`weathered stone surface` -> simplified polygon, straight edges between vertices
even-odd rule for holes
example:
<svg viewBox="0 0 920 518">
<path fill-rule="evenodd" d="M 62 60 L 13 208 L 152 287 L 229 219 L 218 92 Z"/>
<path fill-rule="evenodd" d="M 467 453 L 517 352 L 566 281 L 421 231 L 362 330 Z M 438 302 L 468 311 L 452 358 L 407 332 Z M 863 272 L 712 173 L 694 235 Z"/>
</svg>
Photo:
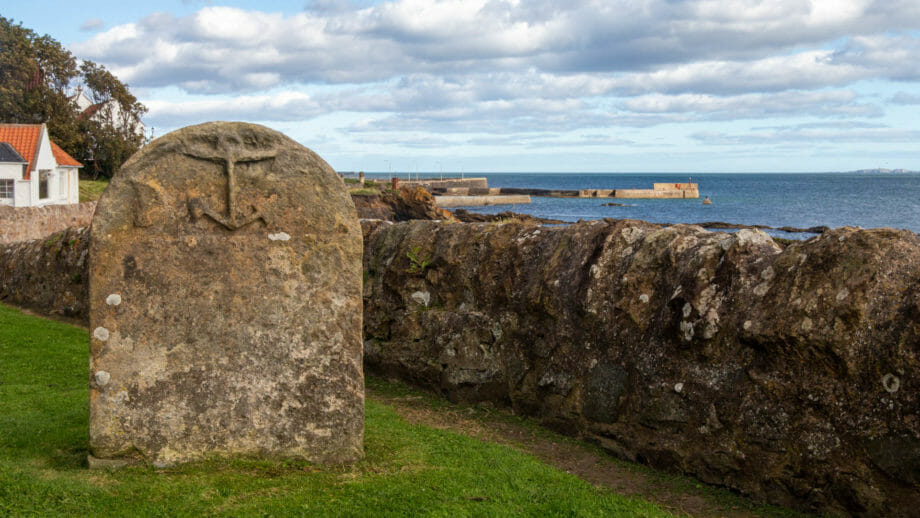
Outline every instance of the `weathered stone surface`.
<svg viewBox="0 0 920 518">
<path fill-rule="evenodd" d="M 920 237 L 906 230 L 837 228 L 813 239 L 780 247 L 763 232 L 745 229 L 733 234 L 709 232 L 689 224 L 663 227 L 638 221 L 590 222 L 555 228 L 522 223 L 446 224 L 414 220 L 410 223 L 365 223 L 365 331 L 367 368 L 440 391 L 455 400 L 508 402 L 519 412 L 540 417 L 548 426 L 593 440 L 618 456 L 685 473 L 779 504 L 811 510 L 911 517 L 920 505 Z M 428 293 L 425 305 L 415 293 Z"/>
<path fill-rule="evenodd" d="M 381 201 L 392 208 L 394 221 L 403 221 L 416 219 L 427 220 L 452 220 L 453 216 L 450 212 L 437 206 L 432 195 L 426 190 L 421 187 L 400 187 L 399 189 L 385 191 L 381 197 Z"/>
<path fill-rule="evenodd" d="M 87 316 L 87 280 L 88 228 L 70 228 L 39 239 L 0 245 L 0 301 L 34 309 L 45 314 L 73 318 L 84 322 Z"/>
<path fill-rule="evenodd" d="M 341 180 L 319 156 L 273 130 L 244 123 L 207 123 L 173 132 L 152 142 L 121 168 L 100 200 L 91 230 L 89 283 L 90 329 L 90 454 L 99 459 L 133 459 L 165 465 L 213 455 L 236 454 L 298 458 L 327 463 L 355 461 L 363 455 L 363 384 L 361 330 L 361 234 L 354 207 Z"/>
</svg>

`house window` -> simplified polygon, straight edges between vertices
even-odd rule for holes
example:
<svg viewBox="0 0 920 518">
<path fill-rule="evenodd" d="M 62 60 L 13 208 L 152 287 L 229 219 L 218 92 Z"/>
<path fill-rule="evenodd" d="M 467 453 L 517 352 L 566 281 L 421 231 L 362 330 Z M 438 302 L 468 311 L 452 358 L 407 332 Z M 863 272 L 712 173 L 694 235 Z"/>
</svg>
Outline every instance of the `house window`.
<svg viewBox="0 0 920 518">
<path fill-rule="evenodd" d="M 40 172 L 39 187 L 39 199 L 47 199 L 49 196 L 49 176 L 50 176 L 48 172 Z"/>
<path fill-rule="evenodd" d="M 10 179 L 0 179 L 0 198 L 14 198 L 14 180 Z"/>
<path fill-rule="evenodd" d="M 66 197 L 67 193 L 67 173 L 64 173 L 59 176 L 59 197 Z"/>
</svg>

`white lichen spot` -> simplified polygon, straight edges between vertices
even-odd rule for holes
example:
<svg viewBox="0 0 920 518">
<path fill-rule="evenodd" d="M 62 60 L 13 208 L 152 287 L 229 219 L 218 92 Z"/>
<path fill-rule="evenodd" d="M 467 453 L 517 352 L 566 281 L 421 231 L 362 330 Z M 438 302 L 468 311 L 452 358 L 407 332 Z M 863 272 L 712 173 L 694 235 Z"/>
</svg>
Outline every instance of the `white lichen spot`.
<svg viewBox="0 0 920 518">
<path fill-rule="evenodd" d="M 774 278 L 775 274 L 775 273 L 774 269 L 770 266 L 766 267 L 761 273 L 761 278 L 766 281 L 768 281 Z"/>
<path fill-rule="evenodd" d="M 93 334 L 94 337 L 101 341 L 107 341 L 110 336 L 109 330 L 101 326 L 94 329 Z"/>
<path fill-rule="evenodd" d="M 839 302 L 842 301 L 848 297 L 849 293 L 848 288 L 844 288 L 840 290 L 836 296 L 836 300 Z"/>
<path fill-rule="evenodd" d="M 692 306 L 688 301 L 683 307 L 682 311 L 684 318 L 688 318 L 692 311 Z"/>
<path fill-rule="evenodd" d="M 763 282 L 757 286 L 753 289 L 754 294 L 760 297 L 764 296 L 769 290 L 770 286 L 769 282 Z"/>
<path fill-rule="evenodd" d="M 883 387 L 887 392 L 892 394 L 898 391 L 900 387 L 900 379 L 892 373 L 888 373 L 883 376 L 881 380 Z"/>
<path fill-rule="evenodd" d="M 681 382 L 679 382 L 675 384 L 673 388 L 676 393 L 681 393 L 684 387 L 684 384 Z"/>
<path fill-rule="evenodd" d="M 277 232 L 279 233 L 268 234 L 268 238 L 273 241 L 287 241 L 291 239 L 291 236 L 285 232 Z"/>
<path fill-rule="evenodd" d="M 639 296 L 639 298 L 640 302 L 644 304 L 649 302 L 649 296 L 646 294 L 644 293 Z"/>
<path fill-rule="evenodd" d="M 431 296 L 429 292 L 425 291 L 416 291 L 411 294 L 410 297 L 412 300 L 425 307 L 429 306 Z"/>
<path fill-rule="evenodd" d="M 596 264 L 591 266 L 590 270 L 590 274 L 591 276 L 596 278 L 600 272 L 600 268 Z"/>
<path fill-rule="evenodd" d="M 692 323 L 685 321 L 680 321 L 680 330 L 683 334 L 683 338 L 687 341 L 689 341 L 693 338 L 694 334 L 694 327 Z"/>
<path fill-rule="evenodd" d="M 105 300 L 106 304 L 114 306 L 119 306 L 122 301 L 120 294 L 109 294 Z"/>
<path fill-rule="evenodd" d="M 555 287 L 558 287 L 560 284 L 560 280 L 556 279 L 553 283 L 554 288 Z"/>
<path fill-rule="evenodd" d="M 682 286 L 678 286 L 673 293 L 670 299 L 671 300 L 675 299 L 682 291 Z"/>
<path fill-rule="evenodd" d="M 809 331 L 812 329 L 813 325 L 812 321 L 809 317 L 805 317 L 802 321 L 801 323 L 801 327 L 803 331 Z"/>
<path fill-rule="evenodd" d="M 743 323 L 743 329 L 745 330 L 749 330 L 752 326 L 753 325 L 752 321 L 748 320 Z"/>
<path fill-rule="evenodd" d="M 103 387 L 107 385 L 111 377 L 109 373 L 101 370 L 96 372 L 94 376 L 96 383 L 99 387 Z"/>
</svg>

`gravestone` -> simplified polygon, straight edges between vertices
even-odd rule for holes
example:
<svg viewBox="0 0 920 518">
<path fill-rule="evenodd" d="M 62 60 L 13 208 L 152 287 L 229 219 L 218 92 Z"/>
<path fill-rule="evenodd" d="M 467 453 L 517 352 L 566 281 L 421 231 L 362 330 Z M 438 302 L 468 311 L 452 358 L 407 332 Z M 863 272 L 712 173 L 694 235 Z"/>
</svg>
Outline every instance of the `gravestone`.
<svg viewBox="0 0 920 518">
<path fill-rule="evenodd" d="M 323 463 L 351 462 L 362 458 L 364 389 L 361 330 L 362 235 L 353 204 L 341 179 L 318 155 L 274 130 L 251 124 L 216 122 L 183 128 L 149 143 L 120 169 L 99 201 L 91 229 L 89 281 L 90 301 L 90 458 L 92 466 L 139 462 L 167 465 L 216 455 L 238 455 L 303 459 Z"/>
</svg>

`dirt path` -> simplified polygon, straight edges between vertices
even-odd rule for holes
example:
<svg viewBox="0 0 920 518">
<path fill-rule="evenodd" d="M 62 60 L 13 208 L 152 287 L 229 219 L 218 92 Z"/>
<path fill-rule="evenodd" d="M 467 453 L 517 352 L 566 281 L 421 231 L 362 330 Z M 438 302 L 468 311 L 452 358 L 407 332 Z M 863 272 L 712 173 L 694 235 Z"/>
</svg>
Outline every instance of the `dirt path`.
<svg viewBox="0 0 920 518">
<path fill-rule="evenodd" d="M 679 516 L 710 517 L 720 516 L 735 517 L 795 516 L 795 512 L 759 505 L 732 495 L 712 496 L 713 490 L 703 488 L 702 484 L 667 476 L 657 475 L 642 468 L 631 467 L 591 447 L 546 431 L 535 430 L 528 426 L 514 422 L 516 418 L 504 410 L 489 410 L 451 405 L 433 405 L 428 398 L 415 395 L 391 395 L 369 386 L 367 390 L 367 397 L 392 407 L 409 422 L 452 431 L 483 440 L 513 447 L 530 454 L 547 463 L 600 487 L 608 488 L 622 495 L 639 497 L 653 502 Z"/>
</svg>

